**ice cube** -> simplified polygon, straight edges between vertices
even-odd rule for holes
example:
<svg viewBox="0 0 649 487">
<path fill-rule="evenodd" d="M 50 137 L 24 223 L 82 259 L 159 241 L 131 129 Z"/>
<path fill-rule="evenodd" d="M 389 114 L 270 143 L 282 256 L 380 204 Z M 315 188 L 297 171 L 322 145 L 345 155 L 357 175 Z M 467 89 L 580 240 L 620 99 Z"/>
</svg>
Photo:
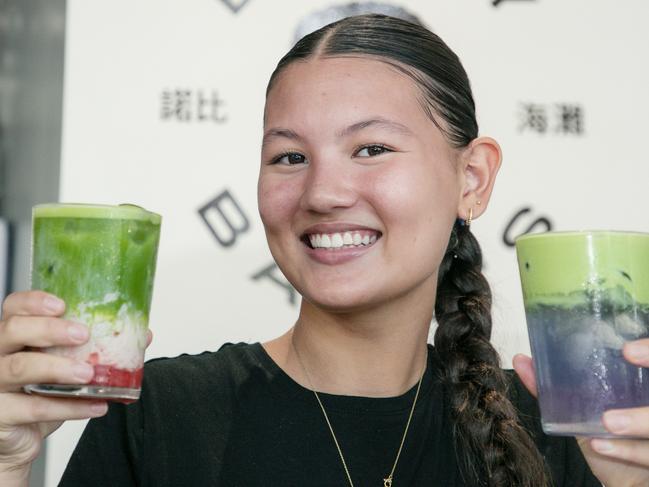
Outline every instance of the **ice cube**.
<svg viewBox="0 0 649 487">
<path fill-rule="evenodd" d="M 572 363 L 583 366 L 595 348 L 595 340 L 593 335 L 588 332 L 578 332 L 567 337 L 564 342 L 564 348 L 566 355 L 570 357 L 570 361 L 575 361 Z"/>
<path fill-rule="evenodd" d="M 591 355 L 603 349 L 621 349 L 625 341 L 622 337 L 616 334 L 613 325 L 602 320 L 594 320 L 588 322 L 583 319 L 581 330 L 571 335 L 564 340 L 565 351 L 571 358 L 574 363 L 583 366 L 585 365 Z"/>
<path fill-rule="evenodd" d="M 615 317 L 615 326 L 619 334 L 624 336 L 628 339 L 637 339 L 645 335 L 647 331 L 645 325 L 635 320 L 630 315 L 625 313 Z"/>
<path fill-rule="evenodd" d="M 591 330 L 594 340 L 594 346 L 598 348 L 602 348 L 621 349 L 623 346 L 625 341 L 623 337 L 617 334 L 615 330 L 615 324 L 608 323 L 602 320 L 595 320 L 592 324 Z"/>
</svg>

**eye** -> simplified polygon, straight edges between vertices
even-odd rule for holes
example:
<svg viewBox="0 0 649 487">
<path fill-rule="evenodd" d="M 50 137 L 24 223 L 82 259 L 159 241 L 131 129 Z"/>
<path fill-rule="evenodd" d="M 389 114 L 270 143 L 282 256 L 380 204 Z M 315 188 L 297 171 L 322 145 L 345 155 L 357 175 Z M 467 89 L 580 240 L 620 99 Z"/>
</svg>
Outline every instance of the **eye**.
<svg viewBox="0 0 649 487">
<path fill-rule="evenodd" d="M 379 144 L 374 144 L 370 145 L 367 145 L 359 149 L 355 154 L 358 157 L 371 157 L 380 155 L 387 152 L 391 152 L 391 150 L 384 146 Z"/>
<path fill-rule="evenodd" d="M 295 165 L 305 163 L 307 162 L 306 157 L 300 153 L 292 152 L 288 152 L 279 155 L 272 160 L 270 164 Z"/>
</svg>

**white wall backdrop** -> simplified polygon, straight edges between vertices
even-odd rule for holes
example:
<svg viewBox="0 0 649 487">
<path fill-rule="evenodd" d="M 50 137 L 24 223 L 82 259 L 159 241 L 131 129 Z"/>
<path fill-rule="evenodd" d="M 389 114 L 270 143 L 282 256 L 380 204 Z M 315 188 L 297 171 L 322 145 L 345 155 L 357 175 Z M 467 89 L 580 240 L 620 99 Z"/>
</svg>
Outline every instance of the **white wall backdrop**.
<svg viewBox="0 0 649 487">
<path fill-rule="evenodd" d="M 228 341 L 263 341 L 280 334 L 293 324 L 297 309 L 278 274 L 267 273 L 272 263 L 256 208 L 256 188 L 265 84 L 276 62 L 290 47 L 299 23 L 332 5 L 333 1 L 268 0 L 67 0 L 64 113 L 60 198 L 67 202 L 135 203 L 163 214 L 163 229 L 151 321 L 155 337 L 147 357 L 213 350 Z M 504 148 L 504 163 L 488 213 L 473 225 L 484 249 L 487 275 L 494 289 L 494 341 L 508 367 L 515 352 L 529 350 L 514 252 L 504 241 L 529 230 L 610 228 L 649 231 L 645 200 L 649 161 L 644 146 L 649 108 L 649 63 L 647 59 L 649 4 L 642 0 L 609 1 L 599 0 L 403 0 L 388 3 L 406 8 L 439 34 L 459 55 L 472 79 L 482 134 L 494 136 Z M 49 440 L 47 486 L 57 483 L 84 423 L 68 423 Z M 219 197 L 219 204 L 206 210 L 204 221 L 198 210 Z"/>
</svg>

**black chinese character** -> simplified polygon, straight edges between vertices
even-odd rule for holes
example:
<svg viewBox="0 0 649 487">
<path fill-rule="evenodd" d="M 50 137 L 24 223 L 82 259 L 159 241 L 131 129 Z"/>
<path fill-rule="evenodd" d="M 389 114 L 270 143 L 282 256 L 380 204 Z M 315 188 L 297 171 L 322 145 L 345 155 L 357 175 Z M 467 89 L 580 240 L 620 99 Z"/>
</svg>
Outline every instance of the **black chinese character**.
<svg viewBox="0 0 649 487">
<path fill-rule="evenodd" d="M 162 93 L 162 107 L 161 116 L 163 120 L 174 119 L 181 121 L 191 121 L 191 96 L 192 94 L 190 90 L 177 89 L 175 90 L 167 90 Z"/>
<path fill-rule="evenodd" d="M 197 93 L 197 107 L 198 119 L 202 121 L 211 120 L 214 122 L 221 123 L 226 121 L 226 117 L 221 111 L 223 100 L 219 98 L 218 93 L 214 90 L 211 91 L 211 96 L 207 97 L 201 89 Z"/>
<path fill-rule="evenodd" d="M 520 114 L 521 118 L 521 122 L 519 126 L 519 131 L 530 130 L 541 134 L 546 132 L 548 127 L 547 115 L 545 106 L 532 103 L 522 104 L 522 109 Z"/>
<path fill-rule="evenodd" d="M 583 110 L 581 106 L 576 104 L 571 104 L 562 103 L 556 104 L 557 112 L 557 122 L 556 131 L 560 133 L 567 134 L 581 135 L 584 131 L 583 114 Z"/>
</svg>

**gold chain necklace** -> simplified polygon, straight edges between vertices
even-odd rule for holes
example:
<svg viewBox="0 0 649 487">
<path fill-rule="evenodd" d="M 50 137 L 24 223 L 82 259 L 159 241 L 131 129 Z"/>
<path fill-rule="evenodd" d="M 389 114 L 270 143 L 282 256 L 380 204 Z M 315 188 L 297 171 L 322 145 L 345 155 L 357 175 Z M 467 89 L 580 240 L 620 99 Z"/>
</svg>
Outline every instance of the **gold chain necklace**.
<svg viewBox="0 0 649 487">
<path fill-rule="evenodd" d="M 318 394 L 315 389 L 305 366 L 304 365 L 292 339 L 291 343 L 301 367 L 323 413 L 325 419 L 330 431 L 345 471 L 350 487 L 354 487 L 354 485 L 341 449 L 328 416 Z M 415 396 L 409 415 L 403 436 L 391 471 L 387 478 L 383 479 L 384 483 L 384 487 L 392 487 L 393 475 L 397 465 L 405 440 L 415 408 L 426 367 L 426 363 L 424 369 L 419 380 Z"/>
</svg>

